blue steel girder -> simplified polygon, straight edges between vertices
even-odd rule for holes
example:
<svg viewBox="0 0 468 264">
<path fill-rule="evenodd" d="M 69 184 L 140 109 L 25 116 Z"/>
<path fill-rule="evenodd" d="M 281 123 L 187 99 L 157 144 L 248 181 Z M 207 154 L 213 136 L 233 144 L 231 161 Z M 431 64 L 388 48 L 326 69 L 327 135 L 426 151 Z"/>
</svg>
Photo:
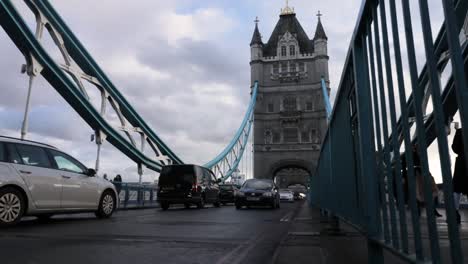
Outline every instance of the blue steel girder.
<svg viewBox="0 0 468 264">
<path fill-rule="evenodd" d="M 238 130 L 231 141 L 228 145 L 219 155 L 209 162 L 204 165 L 204 166 L 213 170 L 216 175 L 220 177 L 223 182 L 228 179 L 237 168 L 242 158 L 247 145 L 251 129 L 253 122 L 253 114 L 256 102 L 257 93 L 258 89 L 258 83 L 257 80 L 254 84 L 252 91 L 251 100 L 243 120 Z"/>
</svg>

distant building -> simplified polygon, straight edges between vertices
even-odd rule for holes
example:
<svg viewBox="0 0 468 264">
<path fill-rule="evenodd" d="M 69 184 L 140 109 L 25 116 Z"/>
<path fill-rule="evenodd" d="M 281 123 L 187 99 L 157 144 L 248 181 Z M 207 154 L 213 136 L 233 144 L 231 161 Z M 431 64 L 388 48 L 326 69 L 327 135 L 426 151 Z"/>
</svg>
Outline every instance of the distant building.
<svg viewBox="0 0 468 264">
<path fill-rule="evenodd" d="M 259 88 L 256 106 L 254 114 L 254 131 L 253 135 L 254 153 L 254 178 L 274 178 L 280 174 L 281 178 L 278 182 L 283 188 L 291 184 L 307 184 L 309 175 L 314 173 L 319 156 L 321 142 L 327 127 L 326 113 L 321 85 L 321 77 L 325 79 L 326 85 L 329 86 L 328 60 L 327 43 L 328 39 L 318 13 L 318 20 L 314 37 L 310 39 L 297 19 L 293 8 L 286 6 L 281 12 L 279 19 L 268 41 L 264 44 L 258 26 L 258 18 L 255 22 L 255 27 L 251 43 L 251 80 L 252 88 L 255 81 L 259 81 Z"/>
</svg>

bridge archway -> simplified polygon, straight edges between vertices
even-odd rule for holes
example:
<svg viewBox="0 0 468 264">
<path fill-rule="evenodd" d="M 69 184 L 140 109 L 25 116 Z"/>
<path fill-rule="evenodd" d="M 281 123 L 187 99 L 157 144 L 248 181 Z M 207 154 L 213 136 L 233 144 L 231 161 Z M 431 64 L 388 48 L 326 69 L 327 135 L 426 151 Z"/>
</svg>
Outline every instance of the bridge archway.
<svg viewBox="0 0 468 264">
<path fill-rule="evenodd" d="M 292 185 L 301 185 L 307 187 L 309 179 L 312 174 L 313 169 L 311 164 L 303 160 L 282 160 L 272 165 L 269 173 L 277 185 L 281 188 L 287 188 Z"/>
</svg>

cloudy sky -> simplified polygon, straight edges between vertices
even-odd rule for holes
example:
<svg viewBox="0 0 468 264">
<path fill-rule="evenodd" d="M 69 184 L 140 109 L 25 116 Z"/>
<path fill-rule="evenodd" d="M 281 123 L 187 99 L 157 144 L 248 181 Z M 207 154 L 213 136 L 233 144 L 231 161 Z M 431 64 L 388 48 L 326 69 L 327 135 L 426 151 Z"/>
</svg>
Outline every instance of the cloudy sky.
<svg viewBox="0 0 468 264">
<path fill-rule="evenodd" d="M 278 19 L 280 8 L 284 7 L 284 0 L 256 0 L 174 0 L 168 1 L 152 0 L 125 1 L 121 0 L 50 0 L 72 30 L 122 93 L 152 128 L 186 163 L 205 163 L 221 151 L 235 133 L 242 119 L 249 100 L 250 69 L 249 64 L 249 46 L 254 26 L 253 21 L 257 15 L 260 20 L 259 29 L 266 42 Z M 52 144 L 75 156 L 90 167 L 94 166 L 96 147 L 89 139 L 92 131 L 41 76 L 33 88 L 29 138 Z M 329 39 L 330 73 L 332 90 L 336 91 L 356 19 L 360 8 L 361 0 L 331 0 L 325 1 L 291 0 L 289 5 L 294 6 L 298 17 L 309 37 L 313 37 L 317 20 L 316 13 L 320 10 L 323 15 L 322 21 Z M 0 99 L 0 135 L 19 136 L 27 89 L 27 75 L 20 75 L 20 68 L 25 60 L 2 29 L 0 29 L 0 88 L 3 95 Z M 124 180 L 136 180 L 136 165 L 107 143 L 103 146 L 102 171 L 112 176 L 118 173 L 124 174 Z M 35 27 L 34 18 L 22 1 L 12 0 L 31 27 Z M 58 58 L 58 53 L 49 36 L 45 34 L 43 44 Z M 156 175 L 147 170 L 144 180 L 152 181 Z M 435 11 L 435 21 L 441 17 L 441 11 Z"/>
</svg>

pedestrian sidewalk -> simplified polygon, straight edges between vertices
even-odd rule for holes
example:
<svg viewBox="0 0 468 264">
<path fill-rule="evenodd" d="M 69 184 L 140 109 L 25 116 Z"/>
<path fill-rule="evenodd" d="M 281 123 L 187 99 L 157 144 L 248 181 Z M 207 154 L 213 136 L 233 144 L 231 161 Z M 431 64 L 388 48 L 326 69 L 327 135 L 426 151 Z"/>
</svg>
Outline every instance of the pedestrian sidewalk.
<svg viewBox="0 0 468 264">
<path fill-rule="evenodd" d="M 364 236 L 347 224 L 340 222 L 340 229 L 336 230 L 321 216 L 319 210 L 315 208 L 310 208 L 308 204 L 304 202 L 299 209 L 291 224 L 288 232 L 280 244 L 273 259 L 273 263 L 278 264 L 287 264 L 291 263 L 298 264 L 309 263 L 320 264 L 339 264 L 344 263 L 348 264 L 357 263 L 367 263 L 367 242 Z M 385 258 L 387 263 L 403 263 L 394 257 L 386 254 Z"/>
</svg>

